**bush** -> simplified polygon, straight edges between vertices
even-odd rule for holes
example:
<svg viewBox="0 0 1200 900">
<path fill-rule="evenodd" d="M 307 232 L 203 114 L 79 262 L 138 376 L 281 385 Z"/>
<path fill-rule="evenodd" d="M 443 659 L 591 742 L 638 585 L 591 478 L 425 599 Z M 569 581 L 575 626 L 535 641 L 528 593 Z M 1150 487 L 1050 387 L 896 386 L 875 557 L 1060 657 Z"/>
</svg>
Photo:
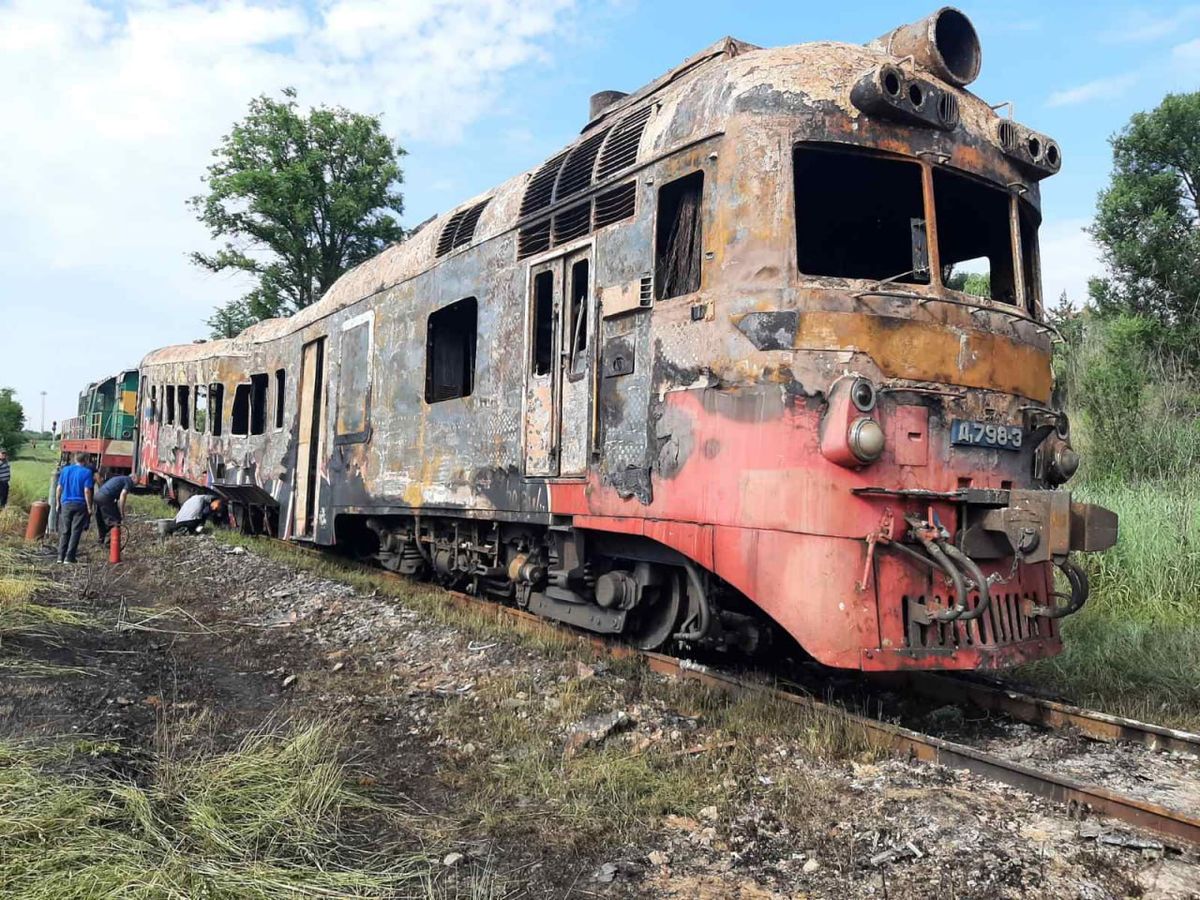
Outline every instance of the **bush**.
<svg viewBox="0 0 1200 900">
<path fill-rule="evenodd" d="M 1188 476 L 1200 462 L 1200 388 L 1178 334 L 1145 317 L 1122 315 L 1107 319 L 1086 313 L 1066 331 L 1068 343 L 1062 346 L 1054 368 L 1077 427 L 1074 439 L 1085 459 L 1081 477 L 1094 483 L 1178 478 Z"/>
</svg>

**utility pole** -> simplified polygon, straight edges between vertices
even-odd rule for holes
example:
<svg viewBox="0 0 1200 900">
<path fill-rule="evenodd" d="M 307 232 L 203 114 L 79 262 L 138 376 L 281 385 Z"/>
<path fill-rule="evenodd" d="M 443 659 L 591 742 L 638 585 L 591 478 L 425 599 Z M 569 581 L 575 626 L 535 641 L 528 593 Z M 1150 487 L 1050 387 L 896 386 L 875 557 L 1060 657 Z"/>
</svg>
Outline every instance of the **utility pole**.
<svg viewBox="0 0 1200 900">
<path fill-rule="evenodd" d="M 39 437 L 46 432 L 44 423 L 45 419 L 45 407 L 47 392 L 43 390 L 41 393 L 41 419 Z"/>
</svg>

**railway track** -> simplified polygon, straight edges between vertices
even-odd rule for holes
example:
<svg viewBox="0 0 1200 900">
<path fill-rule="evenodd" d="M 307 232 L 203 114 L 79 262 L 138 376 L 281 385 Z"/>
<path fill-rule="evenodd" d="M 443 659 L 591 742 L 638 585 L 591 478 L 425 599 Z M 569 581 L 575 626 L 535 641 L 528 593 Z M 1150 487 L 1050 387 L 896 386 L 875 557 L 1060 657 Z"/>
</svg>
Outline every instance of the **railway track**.
<svg viewBox="0 0 1200 900">
<path fill-rule="evenodd" d="M 1200 818 L 1187 811 L 1172 808 L 1058 772 L 1036 767 L 984 750 L 857 713 L 819 699 L 800 689 L 733 675 L 674 656 L 634 648 L 588 635 L 518 609 L 455 591 L 446 591 L 447 601 L 462 608 L 486 611 L 524 628 L 567 635 L 617 658 L 641 657 L 653 672 L 697 683 L 726 694 L 765 694 L 795 706 L 836 713 L 862 728 L 876 746 L 902 756 L 973 773 L 1064 805 L 1073 818 L 1101 815 L 1154 833 L 1174 847 L 1200 849 Z M 906 685 L 925 696 L 956 704 L 969 703 L 984 710 L 998 712 L 1016 720 L 1056 731 L 1070 729 L 1093 741 L 1137 743 L 1151 751 L 1167 750 L 1200 756 L 1200 735 L 1080 708 L 969 679 L 916 672 L 906 678 Z M 410 580 L 370 565 L 337 558 L 341 562 L 401 581 Z M 306 552 L 326 557 L 321 551 L 301 547 Z"/>
</svg>

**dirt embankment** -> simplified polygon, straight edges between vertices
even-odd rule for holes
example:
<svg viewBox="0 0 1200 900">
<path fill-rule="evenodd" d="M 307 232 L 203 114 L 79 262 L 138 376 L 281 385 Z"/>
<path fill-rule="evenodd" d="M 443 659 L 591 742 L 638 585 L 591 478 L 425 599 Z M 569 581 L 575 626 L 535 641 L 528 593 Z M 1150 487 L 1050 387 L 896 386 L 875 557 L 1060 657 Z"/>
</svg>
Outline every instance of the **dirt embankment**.
<svg viewBox="0 0 1200 900">
<path fill-rule="evenodd" d="M 566 640 L 506 632 L 489 616 L 444 609 L 432 589 L 344 573 L 325 563 L 273 548 L 244 548 L 202 536 L 157 541 L 135 524 L 125 564 L 109 568 L 92 548 L 86 567 L 56 567 L 48 552 L 37 557 L 40 603 L 80 609 L 95 620 L 92 626 L 6 640 L 2 652 L 17 664 L 0 668 L 0 739 L 27 742 L 80 734 L 105 750 L 82 764 L 88 776 L 152 780 L 156 755 L 224 752 L 265 726 L 316 720 L 332 722 L 357 791 L 405 810 L 404 828 L 381 826 L 374 838 L 425 858 L 432 882 L 419 895 L 489 896 L 736 897 L 1188 897 L 1200 882 L 1193 856 L 1100 842 L 1061 810 L 1001 786 L 927 766 L 880 757 L 854 729 L 836 718 L 804 716 L 759 699 L 733 701 L 663 680 L 632 663 L 612 663 Z"/>
</svg>

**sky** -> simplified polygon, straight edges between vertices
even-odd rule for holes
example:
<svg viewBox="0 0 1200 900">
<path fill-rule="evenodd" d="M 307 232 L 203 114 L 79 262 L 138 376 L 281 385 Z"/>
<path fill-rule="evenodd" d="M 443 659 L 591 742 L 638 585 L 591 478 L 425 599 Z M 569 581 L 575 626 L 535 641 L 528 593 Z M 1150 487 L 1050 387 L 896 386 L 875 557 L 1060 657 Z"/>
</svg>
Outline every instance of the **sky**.
<svg viewBox="0 0 1200 900">
<path fill-rule="evenodd" d="M 0 319 L 0 387 L 15 387 L 32 428 L 41 425 L 41 392 L 46 392 L 46 424 L 74 414 L 78 392 L 90 381 L 135 365 L 149 349 L 206 336 L 212 308 L 245 292 L 245 281 L 200 270 L 187 261 L 189 252 L 212 245 L 185 201 L 198 192 L 213 149 L 254 96 L 294 86 L 303 105 L 328 104 L 381 115 L 386 131 L 405 148 L 405 225 L 411 226 L 537 164 L 572 139 L 585 122 L 589 94 L 602 89 L 633 90 L 726 34 L 766 47 L 829 39 L 860 43 L 933 11 L 937 3 L 871 0 L 840 4 L 767 0 L 306 0 L 0 0 Z M 982 75 L 970 89 L 993 104 L 1011 100 L 1018 120 L 1059 140 L 1064 169 L 1043 184 L 1042 252 L 1046 297 L 1084 299 L 1087 278 L 1101 268 L 1085 232 L 1111 163 L 1108 139 L 1136 111 L 1150 109 L 1169 91 L 1200 90 L 1200 3 L 986 2 L 960 4 L 977 26 L 983 49 Z"/>
</svg>

